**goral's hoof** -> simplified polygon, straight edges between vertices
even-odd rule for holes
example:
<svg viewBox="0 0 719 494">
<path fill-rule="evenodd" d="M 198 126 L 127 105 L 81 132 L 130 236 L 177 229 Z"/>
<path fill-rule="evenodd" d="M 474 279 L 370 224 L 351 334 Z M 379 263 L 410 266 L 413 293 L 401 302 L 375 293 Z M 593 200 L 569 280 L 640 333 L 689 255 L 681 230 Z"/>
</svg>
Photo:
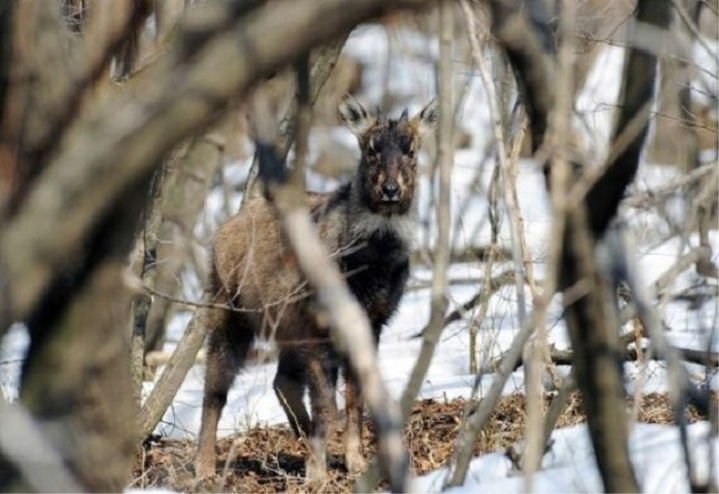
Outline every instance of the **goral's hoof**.
<svg viewBox="0 0 719 494">
<path fill-rule="evenodd" d="M 207 479 L 212 477 L 216 474 L 215 463 L 213 460 L 206 460 L 198 459 L 196 462 L 196 479 L 201 480 Z"/>
<path fill-rule="evenodd" d="M 312 457 L 307 459 L 305 464 L 306 478 L 309 481 L 325 481 L 328 477 L 327 469 L 326 464 L 324 458 L 320 461 Z"/>
<path fill-rule="evenodd" d="M 351 475 L 362 473 L 367 469 L 367 462 L 364 457 L 360 452 L 356 451 L 352 452 L 349 451 L 345 453 L 345 460 L 347 469 Z"/>
</svg>

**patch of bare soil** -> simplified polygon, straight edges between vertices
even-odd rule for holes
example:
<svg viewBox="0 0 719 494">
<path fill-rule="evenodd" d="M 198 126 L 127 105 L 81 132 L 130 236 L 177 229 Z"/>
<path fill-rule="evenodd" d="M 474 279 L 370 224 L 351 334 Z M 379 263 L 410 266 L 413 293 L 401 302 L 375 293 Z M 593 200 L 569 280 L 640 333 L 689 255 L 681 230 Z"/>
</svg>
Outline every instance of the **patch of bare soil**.
<svg viewBox="0 0 719 494">
<path fill-rule="evenodd" d="M 351 492 L 356 478 L 347 473 L 342 454 L 341 430 L 334 431 L 329 447 L 328 479 L 324 482 L 309 482 L 304 479 L 304 462 L 307 450 L 304 442 L 295 438 L 288 426 L 255 427 L 244 433 L 219 440 L 217 445 L 218 459 L 216 477 L 200 483 L 195 481 L 193 460 L 196 446 L 195 441 L 162 439 L 147 443 L 136 460 L 133 487 L 164 487 L 183 492 L 246 492 L 268 493 L 283 492 Z M 410 452 L 412 469 L 415 474 L 422 474 L 441 467 L 450 457 L 467 402 L 461 399 L 449 401 L 423 400 L 417 402 L 405 431 L 405 438 Z M 488 424 L 480 435 L 475 446 L 475 455 L 506 449 L 523 437 L 526 405 L 524 395 L 514 394 L 503 398 L 494 411 Z M 638 421 L 647 423 L 672 424 L 673 416 L 668 396 L 659 394 L 645 395 L 639 408 Z M 570 399 L 559 420 L 558 428 L 585 422 L 580 395 L 576 392 Z M 372 425 L 365 419 L 363 439 L 366 458 L 372 458 L 375 453 Z M 691 423 L 705 418 L 690 407 L 687 419 Z"/>
</svg>

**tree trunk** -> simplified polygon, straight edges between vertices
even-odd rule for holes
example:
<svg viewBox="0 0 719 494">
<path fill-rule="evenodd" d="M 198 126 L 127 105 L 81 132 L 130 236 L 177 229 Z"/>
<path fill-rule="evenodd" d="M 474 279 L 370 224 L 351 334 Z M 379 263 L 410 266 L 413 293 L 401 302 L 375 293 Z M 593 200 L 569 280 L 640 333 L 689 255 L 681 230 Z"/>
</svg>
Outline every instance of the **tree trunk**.
<svg viewBox="0 0 719 494">
<path fill-rule="evenodd" d="M 87 249 L 63 278 L 59 279 L 27 320 L 32 341 L 23 367 L 20 401 L 39 423 L 41 429 L 85 488 L 95 491 L 121 491 L 129 480 L 132 457 L 134 452 L 136 423 L 130 377 L 128 340 L 125 334 L 129 303 L 129 289 L 119 281 L 126 266 L 127 253 L 147 181 L 143 181 L 97 225 L 87 245 Z"/>
<path fill-rule="evenodd" d="M 187 269 L 193 237 L 193 230 L 204 205 L 214 177 L 221 170 L 224 144 L 213 132 L 193 139 L 183 156 L 174 158 L 169 164 L 167 175 L 161 196 L 160 206 L 162 219 L 157 235 L 160 240 L 157 246 L 157 260 L 158 266 L 154 287 L 158 292 L 173 296 L 177 294 L 181 286 L 180 282 L 183 269 Z M 162 297 L 155 297 L 147 319 L 144 353 L 161 350 L 164 343 L 166 325 L 172 302 Z M 204 284 L 203 273 L 197 273 L 200 283 Z"/>
</svg>

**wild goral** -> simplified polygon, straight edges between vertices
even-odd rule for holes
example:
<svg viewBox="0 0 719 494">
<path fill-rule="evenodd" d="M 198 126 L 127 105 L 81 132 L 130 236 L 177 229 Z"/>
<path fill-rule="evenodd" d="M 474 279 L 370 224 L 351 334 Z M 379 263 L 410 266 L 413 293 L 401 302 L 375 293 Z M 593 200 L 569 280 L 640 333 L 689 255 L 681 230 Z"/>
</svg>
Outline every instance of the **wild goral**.
<svg viewBox="0 0 719 494">
<path fill-rule="evenodd" d="M 242 210 L 223 225 L 216 235 L 209 292 L 216 297 L 215 301 L 243 309 L 239 312 L 213 308 L 208 317 L 210 329 L 202 420 L 196 465 L 199 478 L 215 474 L 215 448 L 217 424 L 226 401 L 228 390 L 256 337 L 274 340 L 279 348 L 279 364 L 273 387 L 295 433 L 309 438 L 313 450 L 306 466 L 309 478 L 322 477 L 326 471 L 325 448 L 328 419 L 334 415 L 335 389 L 339 371 L 343 370 L 346 383 L 346 403 L 345 458 L 349 470 L 355 472 L 364 468 L 360 437 L 362 405 L 358 384 L 342 356 L 333 347 L 304 280 L 284 242 L 277 219 L 270 204 L 263 197 L 248 202 Z M 369 112 L 356 100 L 347 97 L 340 105 L 339 112 L 342 120 L 357 137 L 362 152 L 356 175 L 350 182 L 329 194 L 308 194 L 311 212 L 322 240 L 339 264 L 353 293 L 367 312 L 377 342 L 382 328 L 396 310 L 408 278 L 410 239 L 414 229 L 411 213 L 417 182 L 417 156 L 422 138 L 436 125 L 437 106 L 433 101 L 412 118 L 404 111 L 399 119 L 387 119 Z M 303 394 L 309 388 L 312 420 L 303 403 Z"/>
</svg>

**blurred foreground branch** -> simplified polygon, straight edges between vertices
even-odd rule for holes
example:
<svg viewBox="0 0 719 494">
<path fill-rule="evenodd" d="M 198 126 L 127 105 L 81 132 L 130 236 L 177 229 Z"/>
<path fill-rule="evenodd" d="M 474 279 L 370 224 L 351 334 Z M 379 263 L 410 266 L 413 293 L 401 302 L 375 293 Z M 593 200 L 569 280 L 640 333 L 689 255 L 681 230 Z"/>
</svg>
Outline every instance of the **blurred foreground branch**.
<svg viewBox="0 0 719 494">
<path fill-rule="evenodd" d="M 11 405 L 7 403 L 0 396 L 0 421 L 4 425 L 0 429 L 0 456 L 4 456 L 4 460 L 0 460 L 0 470 L 14 468 L 20 473 L 21 481 L 37 492 L 81 492 L 82 488 L 68 471 L 63 462 L 63 458 L 57 453 L 52 445 L 48 443 L 30 415 L 19 404 Z M 8 491 L 19 490 L 26 486 L 22 484 L 8 485 L 0 481 L 0 486 L 9 487 Z M 6 460 L 10 465 L 2 463 Z"/>
<path fill-rule="evenodd" d="M 288 179 L 283 161 L 270 146 L 258 142 L 260 157 L 260 175 L 266 185 L 267 196 L 276 209 L 285 236 L 297 260 L 298 266 L 314 291 L 320 307 L 326 312 L 330 326 L 332 339 L 338 350 L 347 356 L 353 372 L 358 378 L 363 398 L 368 407 L 377 434 L 379 455 L 382 468 L 387 475 L 393 492 L 406 492 L 409 488 L 409 465 L 401 434 L 401 410 L 387 393 L 378 369 L 371 328 L 368 317 L 351 293 L 336 264 L 332 263 L 326 250 L 321 243 L 305 202 L 304 191 Z"/>
</svg>

